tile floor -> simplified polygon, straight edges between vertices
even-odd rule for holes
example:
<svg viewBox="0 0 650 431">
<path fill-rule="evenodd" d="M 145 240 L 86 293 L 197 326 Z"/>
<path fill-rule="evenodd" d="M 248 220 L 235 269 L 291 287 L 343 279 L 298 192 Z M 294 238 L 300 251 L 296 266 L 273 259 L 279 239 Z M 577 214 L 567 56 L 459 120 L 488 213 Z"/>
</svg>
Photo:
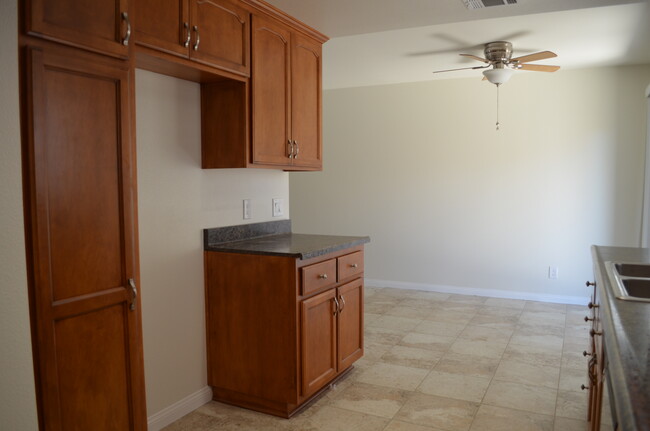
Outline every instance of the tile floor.
<svg viewBox="0 0 650 431">
<path fill-rule="evenodd" d="M 586 361 L 581 352 L 586 348 L 589 326 L 583 321 L 587 307 L 516 300 L 417 291 L 367 287 L 365 307 L 365 354 L 350 375 L 304 412 L 289 420 L 282 419 L 213 402 L 207 404 L 167 427 L 166 431 L 259 430 L 458 431 L 514 430 L 519 431 L 562 431 L 585 430 L 588 394 L 579 388 L 586 380 Z"/>
</svg>

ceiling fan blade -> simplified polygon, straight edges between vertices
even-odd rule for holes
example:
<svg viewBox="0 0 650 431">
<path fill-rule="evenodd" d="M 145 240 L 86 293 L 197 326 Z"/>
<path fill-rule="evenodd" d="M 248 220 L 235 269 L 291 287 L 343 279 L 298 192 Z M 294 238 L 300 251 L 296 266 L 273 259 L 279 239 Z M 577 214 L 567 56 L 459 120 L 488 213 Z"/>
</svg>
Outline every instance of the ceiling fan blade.
<svg viewBox="0 0 650 431">
<path fill-rule="evenodd" d="M 434 71 L 431 73 L 438 73 L 454 71 L 466 70 L 470 70 L 483 69 L 490 67 L 490 65 L 485 65 L 487 66 L 481 66 L 471 67 L 452 69 L 444 70 Z"/>
<path fill-rule="evenodd" d="M 533 61 L 541 60 L 551 58 L 558 57 L 554 52 L 546 51 L 540 52 L 523 56 L 510 59 L 510 62 L 527 63 Z"/>
<path fill-rule="evenodd" d="M 543 65 L 521 64 L 516 68 L 519 70 L 540 71 L 538 72 L 554 72 L 560 69 L 560 66 Z"/>
<path fill-rule="evenodd" d="M 488 60 L 474 55 L 468 54 L 458 54 L 465 57 L 467 57 L 480 61 L 484 63 L 489 63 L 489 61 Z"/>
</svg>

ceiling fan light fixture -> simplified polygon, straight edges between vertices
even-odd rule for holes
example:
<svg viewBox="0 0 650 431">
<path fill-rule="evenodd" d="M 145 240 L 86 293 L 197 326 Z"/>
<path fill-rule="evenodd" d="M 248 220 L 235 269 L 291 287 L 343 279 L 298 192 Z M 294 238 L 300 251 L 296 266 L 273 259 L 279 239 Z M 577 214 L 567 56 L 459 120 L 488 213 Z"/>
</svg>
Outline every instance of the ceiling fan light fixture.
<svg viewBox="0 0 650 431">
<path fill-rule="evenodd" d="M 483 71 L 483 75 L 486 77 L 489 82 L 496 85 L 500 85 L 506 83 L 510 78 L 514 72 L 512 69 L 504 68 L 498 68 L 496 69 L 492 69 Z"/>
</svg>

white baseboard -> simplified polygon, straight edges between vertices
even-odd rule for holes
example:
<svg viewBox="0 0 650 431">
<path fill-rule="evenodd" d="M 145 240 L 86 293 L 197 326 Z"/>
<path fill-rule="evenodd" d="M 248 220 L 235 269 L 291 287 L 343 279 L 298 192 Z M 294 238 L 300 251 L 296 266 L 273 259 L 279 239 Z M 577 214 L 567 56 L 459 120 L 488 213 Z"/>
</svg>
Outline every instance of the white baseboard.
<svg viewBox="0 0 650 431">
<path fill-rule="evenodd" d="M 212 392 L 211 387 L 207 386 L 202 389 L 184 398 L 156 413 L 148 417 L 148 427 L 149 431 L 158 431 L 207 403 L 212 400 Z"/>
<path fill-rule="evenodd" d="M 400 289 L 409 289 L 425 291 L 490 297 L 497 298 L 516 299 L 567 304 L 576 305 L 586 305 L 589 301 L 589 297 L 554 295 L 535 293 L 529 292 L 463 287 L 439 285 L 420 283 L 406 282 L 387 280 L 371 279 L 365 278 L 365 285 L 373 287 L 386 287 Z"/>
</svg>

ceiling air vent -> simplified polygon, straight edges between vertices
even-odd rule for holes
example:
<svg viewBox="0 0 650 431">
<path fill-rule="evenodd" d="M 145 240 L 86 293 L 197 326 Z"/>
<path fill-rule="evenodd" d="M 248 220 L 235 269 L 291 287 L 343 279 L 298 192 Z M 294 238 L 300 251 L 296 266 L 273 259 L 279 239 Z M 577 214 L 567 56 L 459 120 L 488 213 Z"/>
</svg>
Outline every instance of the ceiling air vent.
<svg viewBox="0 0 650 431">
<path fill-rule="evenodd" d="M 517 4 L 517 0 L 462 0 L 467 9 L 478 9 L 486 7 L 499 6 Z"/>
</svg>

